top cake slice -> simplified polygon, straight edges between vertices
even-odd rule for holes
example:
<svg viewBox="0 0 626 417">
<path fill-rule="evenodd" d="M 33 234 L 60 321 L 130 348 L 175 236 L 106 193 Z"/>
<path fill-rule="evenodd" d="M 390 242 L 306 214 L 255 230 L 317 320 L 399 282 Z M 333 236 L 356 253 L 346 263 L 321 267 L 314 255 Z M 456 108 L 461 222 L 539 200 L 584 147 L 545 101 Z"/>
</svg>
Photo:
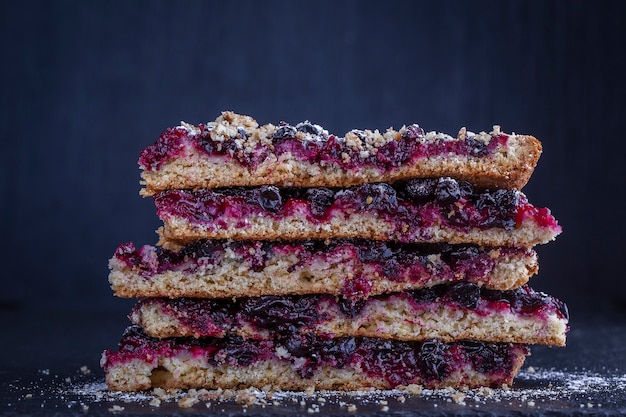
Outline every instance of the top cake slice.
<svg viewBox="0 0 626 417">
<path fill-rule="evenodd" d="M 341 137 L 332 134 L 318 125 L 306 122 L 293 126 L 282 122 L 277 126 L 270 124 L 261 126 L 251 117 L 224 111 L 214 122 L 195 126 L 183 123 L 162 133 L 156 142 L 142 151 L 139 162 L 142 173 L 142 195 L 151 195 L 167 189 L 191 189 L 242 186 L 276 185 L 286 187 L 347 187 L 373 182 L 392 182 L 414 178 L 450 176 L 484 188 L 522 188 L 530 178 L 542 151 L 541 143 L 533 136 L 502 133 L 497 125 L 492 132 L 475 134 L 462 128 L 456 138 L 443 133 L 427 132 L 415 124 L 385 131 L 353 130 Z"/>
</svg>

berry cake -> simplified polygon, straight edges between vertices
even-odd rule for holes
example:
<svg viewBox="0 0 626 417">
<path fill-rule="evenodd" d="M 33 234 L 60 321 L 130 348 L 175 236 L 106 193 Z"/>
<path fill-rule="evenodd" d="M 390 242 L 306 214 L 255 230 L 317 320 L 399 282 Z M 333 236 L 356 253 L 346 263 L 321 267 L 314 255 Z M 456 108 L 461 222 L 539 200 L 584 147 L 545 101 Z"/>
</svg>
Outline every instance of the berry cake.
<svg viewBox="0 0 626 417">
<path fill-rule="evenodd" d="M 509 342 L 564 346 L 568 319 L 567 309 L 563 303 L 545 294 L 537 292 L 526 286 L 510 291 L 487 290 L 471 283 L 462 282 L 451 285 L 441 285 L 425 289 L 370 297 L 364 300 L 348 300 L 328 295 L 272 296 L 241 298 L 234 301 L 229 299 L 151 298 L 140 300 L 130 313 L 131 322 L 139 325 L 151 336 L 160 338 L 189 336 L 198 337 L 224 337 L 232 333 L 247 339 L 270 340 L 279 335 L 288 335 L 292 333 L 312 333 L 326 337 L 358 336 L 417 341 L 428 339 L 438 339 L 445 342 L 460 340 L 475 340 L 495 342 Z"/>
<path fill-rule="evenodd" d="M 250 296 L 323 293 L 353 298 L 362 298 L 375 294 L 422 288 L 444 283 L 471 282 L 491 289 L 504 290 L 513 289 L 522 285 L 538 270 L 537 255 L 533 249 L 479 247 L 474 245 L 424 244 L 404 244 L 395 242 L 354 240 L 302 241 L 231 241 L 202 239 L 175 250 L 146 245 L 138 249 L 131 243 L 120 245 L 111 259 L 109 280 L 116 296 L 131 298 L 156 297 L 187 297 L 226 298 Z"/>
<path fill-rule="evenodd" d="M 418 177 L 437 177 L 454 176 L 486 188 L 522 188 L 530 177 L 542 151 L 541 143 L 532 136 L 502 133 L 497 125 L 491 133 L 474 134 L 463 128 L 456 137 L 434 132 L 427 133 L 416 124 L 384 132 L 365 130 L 352 130 L 342 137 L 330 134 L 319 125 L 305 122 L 293 126 L 283 122 L 276 126 L 271 124 L 260 126 L 252 117 L 225 112 L 213 122 L 196 126 L 184 123 L 163 133 L 156 142 L 142 151 L 139 163 L 145 188 L 141 193 L 149 195 L 168 189 L 189 189 L 243 186 L 275 185 L 286 187 L 345 187 L 374 182 L 389 182 Z"/>
<path fill-rule="evenodd" d="M 517 190 L 478 190 L 469 183 L 447 177 L 436 179 L 416 179 L 397 184 L 376 183 L 341 189 L 315 188 L 279 188 L 275 186 L 240 188 L 162 191 L 154 196 L 157 213 L 165 225 L 160 231 L 163 241 L 188 242 L 200 239 L 314 239 L 347 238 L 437 243 L 469 243 L 488 246 L 511 246 L 527 248 L 553 240 L 562 230 L 548 208 L 538 208 L 530 204 L 524 194 Z"/>
<path fill-rule="evenodd" d="M 527 345 L 506 343 L 490 343 L 475 341 L 460 341 L 444 343 L 436 339 L 414 342 L 374 338 L 339 337 L 330 339 L 307 334 L 295 334 L 290 337 L 261 341 L 251 341 L 236 337 L 212 338 L 150 338 L 137 326 L 131 326 L 126 331 L 116 352 L 104 351 L 101 361 L 109 388 L 113 390 L 134 391 L 157 387 L 170 388 L 197 388 L 204 387 L 245 388 L 250 386 L 281 390 L 304 390 L 312 387 L 318 390 L 359 390 L 365 387 L 388 389 L 415 384 L 431 388 L 440 388 L 448 386 L 467 387 L 510 385 L 530 351 Z"/>
<path fill-rule="evenodd" d="M 225 111 L 215 122 L 170 128 L 140 153 L 141 195 L 152 197 L 161 222 L 157 245 L 120 244 L 109 262 L 109 281 L 116 296 L 138 299 L 128 316 L 131 322 L 115 351 L 105 350 L 101 360 L 110 390 L 134 391 L 152 388 L 256 388 L 276 390 L 337 390 L 390 389 L 415 384 L 430 388 L 511 385 L 533 345 L 565 346 L 569 319 L 566 305 L 552 296 L 532 290 L 527 281 L 539 271 L 535 245 L 552 242 L 562 231 L 549 209 L 532 206 L 521 189 L 531 177 L 543 148 L 533 136 L 503 133 L 497 125 L 491 132 L 472 133 L 463 128 L 456 137 L 424 130 L 415 124 L 385 131 L 353 130 L 340 137 L 311 122 L 260 126 L 253 118 Z"/>
</svg>

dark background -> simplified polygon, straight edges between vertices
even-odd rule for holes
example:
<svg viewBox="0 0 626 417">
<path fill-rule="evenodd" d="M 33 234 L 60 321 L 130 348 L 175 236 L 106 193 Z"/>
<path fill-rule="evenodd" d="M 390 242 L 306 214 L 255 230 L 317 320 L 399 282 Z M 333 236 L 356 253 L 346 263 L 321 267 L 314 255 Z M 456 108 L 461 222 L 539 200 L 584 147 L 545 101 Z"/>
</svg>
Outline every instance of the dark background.
<svg viewBox="0 0 626 417">
<path fill-rule="evenodd" d="M 506 132 L 531 133 L 543 141 L 544 152 L 532 179 L 524 190 L 535 205 L 550 207 L 565 231 L 554 243 L 538 247 L 541 269 L 531 284 L 568 302 L 573 321 L 586 316 L 626 310 L 626 282 L 623 275 L 623 238 L 625 234 L 626 139 L 622 137 L 625 108 L 624 61 L 626 2 L 590 1 L 353 1 L 129 1 L 0 1 L 0 107 L 0 158 L 1 276 L 0 309 L 15 311 L 110 310 L 126 313 L 131 301 L 114 298 L 107 282 L 107 262 L 118 244 L 133 240 L 137 245 L 155 243 L 158 223 L 151 200 L 139 197 L 138 154 L 164 130 L 184 120 L 193 123 L 213 121 L 223 109 L 253 115 L 261 124 L 310 120 L 340 135 L 353 128 L 383 129 L 417 122 L 425 128 L 455 134 L 462 125 L 476 132 L 500 124 Z"/>
</svg>

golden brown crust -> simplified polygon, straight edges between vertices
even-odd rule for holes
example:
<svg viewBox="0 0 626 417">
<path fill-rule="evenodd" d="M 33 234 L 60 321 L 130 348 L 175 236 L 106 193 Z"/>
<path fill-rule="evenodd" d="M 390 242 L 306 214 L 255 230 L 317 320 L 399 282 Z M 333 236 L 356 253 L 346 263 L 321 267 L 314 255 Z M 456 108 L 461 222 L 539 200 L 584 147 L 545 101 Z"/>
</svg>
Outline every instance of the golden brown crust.
<svg viewBox="0 0 626 417">
<path fill-rule="evenodd" d="M 318 260 L 312 265 L 300 268 L 297 257 L 281 256 L 271 260 L 263 270 L 257 271 L 249 267 L 247 262 L 233 253 L 229 253 L 217 265 L 201 265 L 192 273 L 174 269 L 163 271 L 149 277 L 145 277 L 114 257 L 109 262 L 110 268 L 109 281 L 116 296 L 127 298 L 162 297 L 224 298 L 271 295 L 306 294 L 324 294 L 341 295 L 346 285 L 357 276 L 372 286 L 367 293 L 371 295 L 421 288 L 448 282 L 434 270 L 430 276 L 421 275 L 419 280 L 402 280 L 380 275 L 375 268 L 364 265 L 355 265 L 352 259 L 336 257 L 325 262 Z M 533 250 L 503 255 L 496 248 L 489 252 L 495 257 L 493 269 L 485 269 L 485 274 L 479 277 L 455 276 L 453 280 L 473 282 L 490 289 L 501 290 L 510 290 L 525 284 L 538 270 L 537 254 Z"/>
<path fill-rule="evenodd" d="M 565 346 L 567 321 L 556 312 L 549 312 L 542 316 L 526 316 L 510 312 L 476 311 L 448 305 L 438 304 L 426 309 L 417 307 L 408 297 L 392 296 L 369 299 L 363 310 L 353 317 L 346 316 L 337 304 L 323 302 L 315 309 L 323 319 L 304 331 L 332 337 L 352 336 L 357 337 L 374 337 L 410 341 L 419 341 L 436 338 L 444 342 L 452 342 L 456 340 L 475 340 L 487 342 L 498 342 Z M 186 312 L 177 310 L 177 304 L 158 300 L 146 300 L 138 305 L 132 312 L 130 316 L 132 322 L 141 326 L 148 335 L 159 338 L 193 336 L 191 337 L 216 336 L 213 334 L 200 334 L 179 320 Z M 272 334 L 265 330 L 256 328 L 254 324 L 238 319 L 236 323 L 223 328 L 224 333 L 233 333 L 246 338 L 271 338 Z"/>
<path fill-rule="evenodd" d="M 137 359 L 109 366 L 106 371 L 106 381 L 110 390 L 121 391 L 136 391 L 159 387 L 187 389 L 192 388 L 221 389 L 239 389 L 251 387 L 262 387 L 269 390 L 285 391 L 289 390 L 302 391 L 309 389 L 353 391 L 369 389 L 394 389 L 386 379 L 371 376 L 355 367 L 336 368 L 328 366 L 319 366 L 312 374 L 310 378 L 302 378 L 290 362 L 274 360 L 261 360 L 244 367 L 225 365 L 211 365 L 205 358 L 182 351 L 178 356 L 169 357 L 153 356 L 150 361 Z M 473 368 L 469 365 L 454 371 L 439 380 L 425 384 L 419 379 L 413 380 L 411 384 L 424 385 L 430 388 L 443 388 L 448 387 L 459 388 L 510 386 L 526 359 L 526 351 L 522 349 L 513 349 L 508 373 L 491 375 Z"/>
<path fill-rule="evenodd" d="M 554 240 L 560 231 L 549 228 L 544 228 L 529 217 L 525 218 L 513 231 L 500 228 L 459 230 L 435 224 L 431 226 L 413 229 L 408 225 L 399 229 L 393 224 L 371 213 L 365 211 L 358 213 L 332 215 L 326 222 L 313 223 L 304 216 L 296 214 L 277 220 L 267 217 L 253 217 L 246 219 L 246 227 L 237 227 L 233 225 L 226 225 L 222 228 L 213 228 L 200 224 L 191 223 L 185 218 L 173 216 L 164 220 L 164 226 L 156 230 L 160 237 L 159 245 L 166 245 L 171 243 L 185 243 L 201 239 L 267 240 L 330 239 L 344 238 L 351 239 L 392 240 L 415 243 L 447 243 L 454 244 L 469 243 L 483 246 L 528 248 Z"/>
<path fill-rule="evenodd" d="M 213 125 L 210 137 L 223 143 L 229 141 L 236 142 L 235 149 L 244 154 L 253 152 L 254 146 L 260 143 L 268 149 L 268 153 L 260 163 L 249 166 L 238 162 L 232 156 L 208 155 L 199 151 L 189 144 L 184 145 L 182 152 L 163 163 L 157 170 L 144 169 L 141 174 L 143 188 L 140 194 L 148 196 L 167 189 L 189 189 L 268 185 L 304 187 L 346 187 L 375 182 L 392 182 L 413 178 L 436 177 L 451 177 L 468 181 L 479 187 L 488 188 L 511 188 L 520 189 L 528 182 L 542 152 L 542 145 L 534 136 L 510 134 L 505 145 L 498 145 L 492 154 L 481 156 L 446 154 L 419 157 L 411 162 L 385 168 L 369 165 L 348 169 L 333 162 L 325 161 L 313 163 L 298 158 L 289 152 L 274 154 L 271 137 L 278 127 L 272 125 L 258 126 L 254 120 L 248 117 L 225 112 Z M 345 142 L 347 151 L 356 154 L 376 152 L 377 147 L 398 139 L 406 127 L 396 131 L 390 129 L 383 134 L 376 131 L 359 131 L 361 139 L 349 131 L 341 140 Z M 456 138 L 431 131 L 419 140 L 425 142 L 465 140 L 469 134 L 463 127 Z M 482 132 L 472 136 L 486 143 L 500 133 L 499 127 L 495 127 L 492 133 Z M 186 124 L 177 128 L 192 136 L 200 134 L 197 127 Z M 238 125 L 244 126 L 249 135 L 244 139 L 236 138 Z"/>
</svg>

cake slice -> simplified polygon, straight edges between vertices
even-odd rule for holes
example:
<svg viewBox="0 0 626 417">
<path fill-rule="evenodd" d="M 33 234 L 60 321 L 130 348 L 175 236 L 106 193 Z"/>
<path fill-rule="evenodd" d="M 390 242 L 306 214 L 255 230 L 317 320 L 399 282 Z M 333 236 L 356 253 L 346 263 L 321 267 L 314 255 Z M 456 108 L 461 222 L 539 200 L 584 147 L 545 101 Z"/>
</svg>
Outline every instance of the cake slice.
<svg viewBox="0 0 626 417">
<path fill-rule="evenodd" d="M 251 117 L 225 112 L 213 122 L 196 126 L 184 123 L 161 134 L 157 141 L 142 151 L 139 162 L 142 173 L 143 195 L 151 195 L 167 189 L 189 189 L 243 186 L 275 185 L 289 187 L 345 187 L 374 182 L 392 182 L 413 178 L 453 176 L 486 188 L 522 188 L 531 176 L 542 150 L 540 142 L 532 136 L 502 133 L 497 125 L 492 132 L 475 134 L 462 128 L 456 138 L 442 133 L 426 132 L 416 124 L 405 126 L 398 130 L 389 129 L 385 132 L 365 130 L 352 130 L 342 137 L 330 134 L 319 125 L 305 122 L 293 126 L 285 123 L 261 126 Z"/>
<path fill-rule="evenodd" d="M 149 337 L 137 326 L 131 326 L 125 333 L 116 352 L 107 350 L 102 354 L 101 365 L 105 371 L 109 390 L 136 391 L 157 387 L 172 388 L 236 388 L 259 387 L 275 390 L 360 390 L 368 388 L 392 389 L 401 385 L 418 384 L 428 388 L 498 386 L 511 383 L 530 351 L 526 345 L 503 343 L 487 343 L 472 341 L 459 341 L 445 344 L 435 339 L 421 342 L 410 342 L 372 338 L 345 337 L 333 339 L 320 338 L 313 335 L 294 335 L 290 338 L 260 341 L 246 340 L 237 337 L 217 338 L 181 338 L 159 339 Z"/>
<path fill-rule="evenodd" d="M 160 338 L 189 336 L 198 337 L 223 337 L 235 335 L 248 339 L 267 340 L 294 333 L 311 333 L 326 337 L 360 336 L 413 341 L 436 339 L 446 342 L 458 340 L 471 340 L 564 346 L 568 322 L 568 313 L 565 304 L 548 295 L 535 291 L 526 286 L 510 291 L 487 290 L 475 284 L 463 283 L 441 285 L 426 289 L 374 296 L 363 300 L 353 301 L 328 295 L 272 296 L 232 299 L 153 298 L 140 300 L 129 316 L 132 322 L 139 325 L 151 336 Z"/>
<path fill-rule="evenodd" d="M 164 225 L 160 232 L 164 242 L 189 242 L 201 239 L 247 239 L 254 240 L 351 238 L 407 242 L 452 243 L 470 243 L 486 246 L 510 246 L 527 248 L 553 240 L 562 230 L 547 208 L 538 208 L 530 204 L 523 192 L 515 190 L 477 190 L 467 182 L 448 178 L 434 179 L 420 179 L 391 185 L 384 183 L 368 184 L 342 189 L 314 188 L 280 188 L 273 186 L 238 188 L 162 191 L 154 196 L 158 216 L 163 220 Z"/>
<path fill-rule="evenodd" d="M 204 239 L 192 242 L 176 250 L 146 245 L 137 249 L 132 243 L 120 245 L 109 262 L 110 271 L 109 280 L 116 296 L 131 298 L 158 297 L 187 297 L 226 298 L 250 296 L 296 294 L 325 294 L 342 295 L 349 298 L 362 298 L 370 295 L 426 287 L 448 282 L 472 282 L 491 289 L 506 290 L 522 286 L 538 269 L 537 254 L 533 249 L 479 247 L 474 245 L 422 244 L 403 244 L 394 242 L 346 240 L 308 241 L 233 241 Z"/>
</svg>

